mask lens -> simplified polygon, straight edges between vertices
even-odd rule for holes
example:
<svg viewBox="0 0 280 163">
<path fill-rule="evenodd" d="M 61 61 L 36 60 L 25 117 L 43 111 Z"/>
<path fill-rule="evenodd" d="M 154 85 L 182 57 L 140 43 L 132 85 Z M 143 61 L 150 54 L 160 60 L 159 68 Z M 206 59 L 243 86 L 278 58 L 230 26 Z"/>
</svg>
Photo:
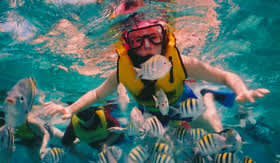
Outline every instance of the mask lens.
<svg viewBox="0 0 280 163">
<path fill-rule="evenodd" d="M 148 39 L 152 44 L 157 45 L 162 43 L 163 37 L 163 27 L 160 25 L 154 25 L 148 27 L 142 28 L 128 32 L 127 36 L 129 45 L 130 48 L 135 49 L 140 48 L 143 44 L 145 39 Z"/>
</svg>

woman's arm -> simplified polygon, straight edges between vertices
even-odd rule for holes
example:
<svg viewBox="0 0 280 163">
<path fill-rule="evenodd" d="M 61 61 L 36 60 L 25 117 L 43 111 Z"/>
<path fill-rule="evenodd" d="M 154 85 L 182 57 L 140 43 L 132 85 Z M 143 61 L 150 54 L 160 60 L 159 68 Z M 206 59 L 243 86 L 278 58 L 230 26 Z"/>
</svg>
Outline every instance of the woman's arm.
<svg viewBox="0 0 280 163">
<path fill-rule="evenodd" d="M 54 104 L 53 102 L 49 102 L 45 103 L 44 104 L 46 111 L 47 114 L 49 114 L 53 115 L 59 112 L 61 112 L 63 114 L 62 119 L 66 119 L 71 117 L 73 113 L 74 113 L 78 112 L 87 107 L 95 102 L 104 98 L 110 94 L 116 89 L 118 85 L 117 78 L 117 72 L 116 70 L 112 72 L 112 73 L 108 78 L 107 80 L 103 82 L 100 86 L 95 89 L 91 90 L 78 99 L 78 100 L 69 106 L 68 107 L 64 107 L 60 105 Z"/>
<path fill-rule="evenodd" d="M 79 99 L 74 103 L 68 107 L 69 111 L 70 111 L 73 113 L 75 113 L 81 110 L 82 109 L 87 107 L 93 103 L 99 100 L 103 99 L 110 94 L 116 89 L 118 85 L 117 80 L 117 76 L 116 69 L 108 78 L 107 80 L 103 82 L 100 86 L 95 89 L 88 92 Z"/>
<path fill-rule="evenodd" d="M 215 67 L 211 66 L 210 65 L 199 60 L 198 59 L 185 56 L 181 56 L 184 66 L 188 73 L 189 77 L 193 77 L 194 78 L 208 81 L 226 85 L 233 89 L 237 96 L 236 100 L 239 102 L 243 102 L 247 100 L 251 101 L 249 102 L 255 102 L 254 97 L 260 98 L 270 92 L 266 89 L 262 88 L 254 90 L 248 90 L 245 84 L 241 78 L 237 75 L 231 72 L 225 71 Z"/>
</svg>

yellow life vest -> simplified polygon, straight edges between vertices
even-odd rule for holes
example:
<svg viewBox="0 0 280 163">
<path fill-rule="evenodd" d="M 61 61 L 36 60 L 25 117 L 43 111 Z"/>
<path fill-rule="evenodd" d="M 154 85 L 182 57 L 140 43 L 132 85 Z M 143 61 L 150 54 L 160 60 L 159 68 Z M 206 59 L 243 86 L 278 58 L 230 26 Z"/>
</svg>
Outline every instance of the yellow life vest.
<svg viewBox="0 0 280 163">
<path fill-rule="evenodd" d="M 15 128 L 15 137 L 21 139 L 33 139 L 35 136 L 34 132 L 31 130 L 27 123 L 29 122 L 25 122 L 24 124 Z"/>
<path fill-rule="evenodd" d="M 181 57 L 175 44 L 176 44 L 175 38 L 172 33 L 168 33 L 168 43 L 166 48 L 165 57 L 172 63 L 172 67 L 169 73 L 155 82 L 155 91 L 162 89 L 166 94 L 169 100 L 169 104 L 173 104 L 178 100 L 182 93 L 184 88 L 184 81 L 187 77 L 187 74 L 182 63 Z M 133 66 L 132 62 L 129 56 L 128 56 L 126 48 L 119 41 L 116 48 L 118 55 L 118 78 L 119 82 L 123 84 L 129 91 L 137 102 L 138 104 L 143 105 L 149 107 L 155 107 L 155 103 L 152 97 L 148 99 L 142 100 L 138 97 L 141 95 L 142 91 L 146 86 L 142 81 L 142 80 L 138 78 L 135 80 L 136 73 Z"/>
<path fill-rule="evenodd" d="M 98 107 L 102 109 L 98 110 L 95 111 L 95 112 L 99 118 L 100 118 L 101 122 L 100 124 L 97 124 L 97 128 L 93 130 L 89 129 L 87 129 L 83 126 L 81 126 L 83 122 L 83 120 L 81 120 L 75 113 L 72 117 L 72 123 L 74 130 L 75 134 L 79 139 L 88 143 L 90 143 L 102 140 L 106 138 L 109 134 L 109 132 L 107 130 L 107 123 L 104 111 L 102 107 Z"/>
</svg>

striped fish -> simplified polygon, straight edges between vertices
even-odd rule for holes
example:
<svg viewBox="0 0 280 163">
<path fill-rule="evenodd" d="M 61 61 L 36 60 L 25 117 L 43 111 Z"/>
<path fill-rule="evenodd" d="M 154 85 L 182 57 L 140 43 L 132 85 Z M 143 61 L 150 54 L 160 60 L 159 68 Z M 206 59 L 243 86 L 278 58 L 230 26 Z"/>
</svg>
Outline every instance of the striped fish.
<svg viewBox="0 0 280 163">
<path fill-rule="evenodd" d="M 12 154 L 15 148 L 14 143 L 14 134 L 11 128 L 10 128 L 5 125 L 0 128 L 0 156 L 1 156 L 0 158 L 6 157 L 10 157 Z"/>
<path fill-rule="evenodd" d="M 130 118 L 131 122 L 136 126 L 134 127 L 138 127 L 141 128 L 143 126 L 144 122 L 144 118 L 142 112 L 136 107 L 134 107 L 130 113 Z"/>
<path fill-rule="evenodd" d="M 106 130 L 108 130 L 112 132 L 119 133 L 124 133 L 129 136 L 138 136 L 140 137 L 145 135 L 143 134 L 145 134 L 143 129 L 142 128 L 134 127 L 136 126 L 132 123 L 128 123 L 127 127 L 123 128 L 124 127 L 111 127 Z"/>
<path fill-rule="evenodd" d="M 215 162 L 218 163 L 237 163 L 240 161 L 238 160 L 237 160 L 236 156 L 232 153 L 220 153 L 222 154 L 218 154 L 216 157 Z"/>
<path fill-rule="evenodd" d="M 155 153 L 157 154 L 153 155 L 151 162 L 152 163 L 175 163 L 175 162 L 174 158 L 170 155 L 165 153 Z"/>
<path fill-rule="evenodd" d="M 118 147 L 114 146 L 109 146 L 111 147 L 104 146 L 102 151 L 98 154 L 98 161 L 96 162 L 101 163 L 116 163 L 120 158 L 122 154 L 122 150 Z"/>
<path fill-rule="evenodd" d="M 140 163 L 142 163 L 146 161 L 150 155 L 150 154 L 147 148 L 144 147 L 140 145 L 137 146 L 130 151 L 129 156 L 129 162 Z"/>
<path fill-rule="evenodd" d="M 207 134 L 207 133 L 204 129 L 200 128 L 192 128 L 188 130 L 183 126 L 179 126 L 175 128 L 174 135 L 176 139 L 179 143 L 186 144 L 197 142 L 197 141 Z"/>
<path fill-rule="evenodd" d="M 242 145 L 242 139 L 240 135 L 236 130 L 232 129 L 226 129 L 219 133 L 219 134 L 225 137 L 226 139 L 227 148 L 223 151 L 227 152 L 231 152 L 240 150 Z"/>
<path fill-rule="evenodd" d="M 202 157 L 198 155 L 197 155 L 193 158 L 192 163 L 206 163 L 206 158 L 204 157 Z"/>
<path fill-rule="evenodd" d="M 188 140 L 190 140 L 190 136 L 188 130 L 183 126 L 180 126 L 176 127 L 176 128 L 173 134 L 177 141 L 182 144 L 188 143 Z"/>
<path fill-rule="evenodd" d="M 198 99 L 194 98 L 188 98 L 188 99 L 184 101 L 179 103 L 179 106 L 175 107 L 174 106 L 170 106 L 170 109 L 174 110 L 174 115 L 179 114 L 181 118 L 192 118 L 192 120 L 196 119 L 198 117 L 206 110 L 206 107 L 204 106 L 202 101 Z"/>
<path fill-rule="evenodd" d="M 43 156 L 42 163 L 63 163 L 65 160 L 65 153 L 63 149 L 54 147 L 55 148 L 52 148 L 49 150 L 48 151 L 44 157 Z"/>
<path fill-rule="evenodd" d="M 140 70 L 139 68 L 135 68 L 136 74 L 135 80 L 140 77 L 141 79 L 152 80 L 156 80 L 166 75 L 170 70 L 172 65 L 171 64 L 166 57 L 165 57 L 161 55 L 155 55 L 142 64 Z"/>
<path fill-rule="evenodd" d="M 214 133 L 210 133 L 206 135 L 203 138 L 199 139 L 194 149 L 195 154 L 199 154 L 201 156 L 205 156 L 220 153 L 221 151 L 225 146 L 225 144 L 226 138 L 218 134 Z"/>
<path fill-rule="evenodd" d="M 152 95 L 154 96 L 152 96 L 155 102 L 155 107 L 158 107 L 160 111 L 161 114 L 163 115 L 167 115 L 169 111 L 169 104 L 167 96 L 163 90 L 161 88 L 160 90 L 156 92 L 156 96 Z"/>
<path fill-rule="evenodd" d="M 145 122 L 143 127 L 146 135 L 153 137 L 160 137 L 164 135 L 165 131 L 165 130 L 161 123 L 156 116 L 152 116 L 152 117 L 147 118 Z"/>
<path fill-rule="evenodd" d="M 192 128 L 189 130 L 188 131 L 190 134 L 192 141 L 195 142 L 197 141 L 207 134 L 207 131 L 203 130 L 205 129 L 199 128 Z"/>
<path fill-rule="evenodd" d="M 250 158 L 246 156 L 245 156 L 243 160 L 243 163 L 255 163 L 255 161 L 254 161 Z"/>
<path fill-rule="evenodd" d="M 158 142 L 154 144 L 152 150 L 152 155 L 154 155 L 158 153 L 172 154 L 172 147 L 165 143 L 162 142 Z"/>
<path fill-rule="evenodd" d="M 251 163 L 255 162 L 250 158 L 248 157 L 244 157 L 243 161 L 242 159 L 241 161 L 234 153 L 230 152 L 228 153 L 221 153 L 216 156 L 215 163 Z"/>
</svg>

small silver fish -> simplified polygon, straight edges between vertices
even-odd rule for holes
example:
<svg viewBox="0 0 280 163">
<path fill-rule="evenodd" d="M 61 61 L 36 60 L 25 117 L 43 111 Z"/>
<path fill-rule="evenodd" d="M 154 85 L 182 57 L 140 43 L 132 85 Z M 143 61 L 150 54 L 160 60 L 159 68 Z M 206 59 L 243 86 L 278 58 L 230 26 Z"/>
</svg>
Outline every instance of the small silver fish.
<svg viewBox="0 0 280 163">
<path fill-rule="evenodd" d="M 170 70 L 172 65 L 171 64 L 166 57 L 165 57 L 161 55 L 155 55 L 142 64 L 140 69 L 135 67 L 136 75 L 135 79 L 139 78 L 149 80 L 156 80 L 166 75 Z"/>
<path fill-rule="evenodd" d="M 42 163 L 63 163 L 65 160 L 65 154 L 64 150 L 60 148 L 54 147 L 55 148 L 51 148 L 42 159 L 42 161 L 41 159 Z"/>
<path fill-rule="evenodd" d="M 206 158 L 204 157 L 198 156 L 200 155 L 196 155 L 192 160 L 192 163 L 206 163 Z"/>
<path fill-rule="evenodd" d="M 203 129 L 201 128 L 192 128 L 187 130 L 184 126 L 179 126 L 174 130 L 173 134 L 176 139 L 176 141 L 185 146 L 193 145 L 196 142 L 208 133 Z"/>
<path fill-rule="evenodd" d="M 158 154 L 159 153 L 172 154 L 173 152 L 173 150 L 171 146 L 166 143 L 162 142 L 158 142 L 154 144 L 152 148 L 152 155 Z"/>
<path fill-rule="evenodd" d="M 141 137 L 145 135 L 143 134 L 145 134 L 143 129 L 141 128 L 136 127 L 133 123 L 128 123 L 127 127 L 123 128 L 124 127 L 112 127 L 108 128 L 109 131 L 117 133 L 124 133 L 128 136 L 137 136 Z"/>
<path fill-rule="evenodd" d="M 225 137 L 226 139 L 225 143 L 227 144 L 227 148 L 224 149 L 224 152 L 232 152 L 237 151 L 241 149 L 242 145 L 243 144 L 242 139 L 239 133 L 234 129 L 226 129 L 219 133 L 219 134 Z"/>
<path fill-rule="evenodd" d="M 180 102 L 178 107 L 170 106 L 170 108 L 174 110 L 174 115 L 179 114 L 181 118 L 192 118 L 192 120 L 194 120 L 200 116 L 206 109 L 203 104 L 203 103 L 200 99 L 192 98 L 188 98 L 188 99 L 182 102 Z"/>
<path fill-rule="evenodd" d="M 154 155 L 153 156 L 151 162 L 152 163 L 175 163 L 175 162 L 174 158 L 170 155 L 165 153 L 158 153 Z"/>
<path fill-rule="evenodd" d="M 153 95 L 152 97 L 154 98 L 155 103 L 155 107 L 159 107 L 159 109 L 162 115 L 167 115 L 169 111 L 169 104 L 168 99 L 165 93 L 161 88 L 160 90 L 156 92 L 156 96 Z"/>
<path fill-rule="evenodd" d="M 218 163 L 238 163 L 237 160 L 236 156 L 232 153 L 220 153 L 222 154 L 218 154 L 216 157 L 215 162 Z"/>
<path fill-rule="evenodd" d="M 125 111 L 129 102 L 130 102 L 130 100 L 127 93 L 126 89 L 122 83 L 119 83 L 117 90 L 118 98 L 118 103 L 122 111 Z"/>
<path fill-rule="evenodd" d="M 236 156 L 238 155 L 235 154 L 230 152 L 228 153 L 222 153 L 218 154 L 215 158 L 215 162 L 218 163 L 254 163 L 254 162 L 251 158 L 247 157 L 244 157 L 243 160 Z"/>
<path fill-rule="evenodd" d="M 143 145 L 139 145 L 137 146 L 131 150 L 128 156 L 129 158 L 128 157 L 129 161 L 127 162 L 133 162 L 133 163 L 137 162 L 142 163 L 146 161 L 150 155 L 150 154 L 147 148 L 142 146 Z"/>
<path fill-rule="evenodd" d="M 246 156 L 245 156 L 243 160 L 243 163 L 255 163 L 255 161 L 253 159 Z"/>
<path fill-rule="evenodd" d="M 18 126 L 23 125 L 26 120 L 27 115 L 29 111 L 31 111 L 34 101 L 37 89 L 35 80 L 31 77 L 20 80 L 20 81 L 17 82 L 15 86 L 9 91 L 4 103 L 5 119 L 6 124 L 10 127 L 14 128 Z"/>
<path fill-rule="evenodd" d="M 179 127 L 175 127 L 177 128 L 175 129 L 173 134 L 176 140 L 177 141 L 181 144 L 189 144 L 189 142 L 191 139 L 190 140 L 190 135 L 187 129 L 183 126 L 177 126 Z"/>
<path fill-rule="evenodd" d="M 152 117 L 147 118 L 145 122 L 143 127 L 144 131 L 148 136 L 155 137 L 160 137 L 164 135 L 165 131 L 165 130 L 161 123 L 156 116 L 152 116 Z"/>
<path fill-rule="evenodd" d="M 98 161 L 96 162 L 101 163 L 117 163 L 117 162 L 120 158 L 122 154 L 122 150 L 118 147 L 114 146 L 106 147 L 108 146 L 104 145 L 103 149 L 98 155 Z"/>
<path fill-rule="evenodd" d="M 199 139 L 194 148 L 194 152 L 195 154 L 199 154 L 201 156 L 205 156 L 220 153 L 225 147 L 225 143 L 226 139 L 225 137 L 215 133 L 210 133 L 206 135 L 203 138 Z"/>
<path fill-rule="evenodd" d="M 130 113 L 130 119 L 132 123 L 135 127 L 142 128 L 142 127 L 144 123 L 144 117 L 141 111 L 136 107 L 134 107 Z"/>
<path fill-rule="evenodd" d="M 0 128 L 0 157 L 2 160 L 2 162 L 4 158 L 4 160 L 8 160 L 10 159 L 13 152 L 15 148 L 14 143 L 14 134 L 11 128 L 10 128 L 5 125 Z"/>
<path fill-rule="evenodd" d="M 205 129 L 199 128 L 192 128 L 188 130 L 188 133 L 190 133 L 192 141 L 195 142 L 197 141 L 207 134 L 208 134 L 207 131 L 203 130 Z"/>
</svg>

